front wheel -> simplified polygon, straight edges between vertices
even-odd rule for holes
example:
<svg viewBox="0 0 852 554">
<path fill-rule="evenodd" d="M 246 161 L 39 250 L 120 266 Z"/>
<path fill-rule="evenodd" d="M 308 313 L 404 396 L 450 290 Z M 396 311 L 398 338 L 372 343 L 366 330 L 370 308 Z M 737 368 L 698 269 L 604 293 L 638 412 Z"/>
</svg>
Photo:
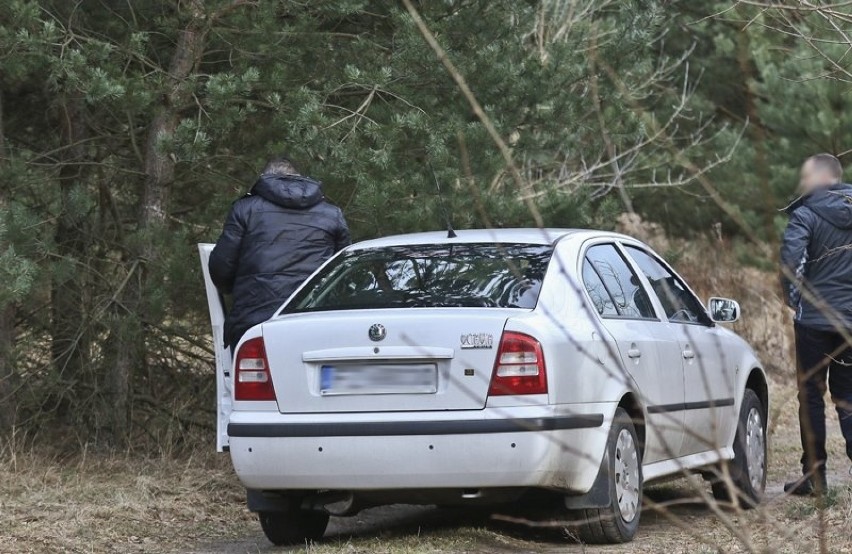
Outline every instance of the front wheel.
<svg viewBox="0 0 852 554">
<path fill-rule="evenodd" d="M 720 476 L 715 479 L 712 485 L 713 496 L 718 500 L 728 502 L 739 499 L 742 507 L 751 508 L 757 505 L 765 490 L 767 461 L 766 418 L 765 420 L 766 409 L 755 392 L 748 388 L 744 394 L 733 448 L 734 452 L 734 459 L 726 463 L 730 477 L 730 484 L 724 478 L 724 467 L 719 469 Z"/>
<path fill-rule="evenodd" d="M 307 541 L 318 540 L 324 535 L 329 521 L 329 513 L 296 509 L 285 511 L 276 512 L 267 511 L 258 513 L 259 520 L 264 533 L 268 540 L 277 546 L 303 544 Z"/>
<path fill-rule="evenodd" d="M 640 518 L 643 489 L 640 443 L 632 420 L 625 410 L 617 408 L 610 433 L 607 450 L 607 461 L 605 468 L 609 474 L 610 496 L 609 506 L 601 508 L 578 510 L 573 516 L 574 522 L 569 526 L 568 533 L 585 543 L 602 544 L 624 543 L 632 540 L 638 528 Z"/>
</svg>

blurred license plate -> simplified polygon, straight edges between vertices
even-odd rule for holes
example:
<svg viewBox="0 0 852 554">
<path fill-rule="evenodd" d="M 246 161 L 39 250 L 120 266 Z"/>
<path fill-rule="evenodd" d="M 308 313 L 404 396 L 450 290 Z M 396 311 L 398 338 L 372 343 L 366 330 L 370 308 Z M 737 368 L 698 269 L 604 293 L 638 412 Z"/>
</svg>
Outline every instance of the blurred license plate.
<svg viewBox="0 0 852 554">
<path fill-rule="evenodd" d="M 342 365 L 338 366 L 322 365 L 320 373 L 320 395 L 371 394 L 433 394 L 437 392 L 437 366 L 433 364 L 383 364 L 379 365 Z"/>
</svg>

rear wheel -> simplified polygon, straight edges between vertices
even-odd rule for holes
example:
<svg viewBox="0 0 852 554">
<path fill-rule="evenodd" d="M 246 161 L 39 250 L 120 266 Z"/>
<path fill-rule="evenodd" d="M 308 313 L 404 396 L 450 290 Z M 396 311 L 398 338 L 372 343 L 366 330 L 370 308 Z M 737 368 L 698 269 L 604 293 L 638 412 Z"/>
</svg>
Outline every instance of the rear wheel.
<svg viewBox="0 0 852 554">
<path fill-rule="evenodd" d="M 734 451 L 734 460 L 726 462 L 730 480 L 730 484 L 723 478 L 725 467 L 720 468 L 719 476 L 715 477 L 712 487 L 714 497 L 718 500 L 728 502 L 738 499 L 743 507 L 750 508 L 758 504 L 765 488 L 767 451 L 765 408 L 756 393 L 748 388 L 744 394 L 738 423 L 738 427 L 733 447 Z"/>
<path fill-rule="evenodd" d="M 603 544 L 628 542 L 633 539 L 639 524 L 643 491 L 640 443 L 632 420 L 625 410 L 617 408 L 609 438 L 606 469 L 609 473 L 610 481 L 610 499 L 608 507 L 579 510 L 571 515 L 575 521 L 569 526 L 568 533 L 585 543 Z"/>
<path fill-rule="evenodd" d="M 265 535 L 269 541 L 278 546 L 287 545 L 302 544 L 306 541 L 317 540 L 323 537 L 329 521 L 329 514 L 323 512 L 298 509 L 293 509 L 285 511 L 267 511 L 258 513 L 259 520 Z"/>
</svg>

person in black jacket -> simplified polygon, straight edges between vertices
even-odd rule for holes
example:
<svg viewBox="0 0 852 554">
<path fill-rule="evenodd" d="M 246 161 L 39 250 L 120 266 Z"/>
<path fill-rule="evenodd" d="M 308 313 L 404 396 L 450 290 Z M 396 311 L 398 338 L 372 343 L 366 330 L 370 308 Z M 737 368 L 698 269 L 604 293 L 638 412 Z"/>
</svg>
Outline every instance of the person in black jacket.
<svg viewBox="0 0 852 554">
<path fill-rule="evenodd" d="M 830 154 L 818 154 L 808 159 L 802 167 L 800 184 L 802 196 L 786 208 L 789 218 L 781 250 L 782 286 L 788 305 L 795 309 L 795 323 L 800 429 L 803 452 L 802 460 L 803 478 L 786 484 L 785 491 L 799 495 L 822 494 L 826 491 L 826 432 L 824 395 L 828 387 L 836 407 L 848 456 L 852 460 L 852 186 L 842 183 L 842 168 L 838 159 Z"/>
<path fill-rule="evenodd" d="M 341 210 L 325 199 L 319 182 L 299 174 L 292 161 L 282 157 L 270 161 L 248 194 L 234 202 L 209 260 L 210 275 L 217 288 L 224 293 L 233 295 L 233 306 L 226 318 L 224 336 L 233 354 L 240 339 L 249 328 L 270 318 L 286 299 L 322 264 L 333 255 L 350 244 L 350 233 Z"/>
</svg>

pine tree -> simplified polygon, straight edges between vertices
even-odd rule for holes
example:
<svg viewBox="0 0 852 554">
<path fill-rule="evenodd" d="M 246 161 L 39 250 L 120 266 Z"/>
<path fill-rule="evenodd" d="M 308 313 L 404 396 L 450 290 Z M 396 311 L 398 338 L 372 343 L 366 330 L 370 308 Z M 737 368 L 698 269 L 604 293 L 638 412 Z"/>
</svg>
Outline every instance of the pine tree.
<svg viewBox="0 0 852 554">
<path fill-rule="evenodd" d="M 20 408 L 33 418 L 54 417 L 57 407 L 85 439 L 107 439 L 118 444 L 159 424 L 196 425 L 196 411 L 208 397 L 185 401 L 192 387 L 208 386 L 207 328 L 194 242 L 214 240 L 230 202 L 246 192 L 267 157 L 286 152 L 309 174 L 323 181 L 326 195 L 345 210 L 356 239 L 443 227 L 448 213 L 457 228 L 534 225 L 531 202 L 547 226 L 611 226 L 618 209 L 632 210 L 638 197 L 631 184 L 678 186 L 665 176 L 673 146 L 685 157 L 706 156 L 693 132 L 692 94 L 682 95 L 685 49 L 662 49 L 658 39 L 672 17 L 661 2 L 483 1 L 418 3 L 420 14 L 507 147 L 521 177 L 513 176 L 499 147 L 402 5 L 366 0 L 331 2 L 247 2 L 240 0 L 143 1 L 119 3 L 12 0 L 0 6 L 0 49 L 4 70 L 0 80 L 6 105 L 5 203 L 18 222 L 0 240 L 15 248 L 15 267 L 26 285 L 13 300 L 39 308 L 19 313 L 14 334 L 28 343 L 17 370 L 28 374 Z M 649 121 L 666 131 L 658 137 L 648 130 Z M 435 179 L 445 193 L 439 199 Z"/>
</svg>

